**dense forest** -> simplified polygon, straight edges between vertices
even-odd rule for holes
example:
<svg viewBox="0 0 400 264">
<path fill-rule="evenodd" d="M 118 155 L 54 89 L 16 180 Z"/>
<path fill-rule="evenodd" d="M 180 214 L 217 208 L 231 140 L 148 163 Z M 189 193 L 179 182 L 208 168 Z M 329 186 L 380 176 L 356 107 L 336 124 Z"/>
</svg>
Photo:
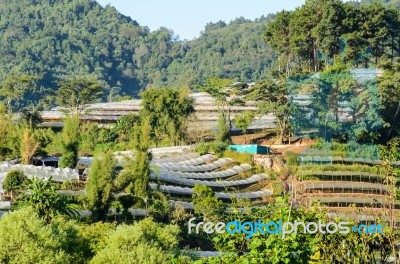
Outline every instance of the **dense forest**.
<svg viewBox="0 0 400 264">
<path fill-rule="evenodd" d="M 291 11 L 284 11 L 277 13 L 273 21 L 267 23 L 267 28 L 263 36 L 275 53 L 277 58 L 274 68 L 275 75 L 285 79 L 297 80 L 300 88 L 313 79 L 315 89 L 309 88 L 308 92 L 313 93 L 313 97 L 323 99 L 317 102 L 313 101 L 313 107 L 324 101 L 315 117 L 316 120 L 323 120 L 328 123 L 330 114 L 334 116 L 332 126 L 332 133 L 343 136 L 338 125 L 339 117 L 338 110 L 340 102 L 353 102 L 348 105 L 352 112 L 353 120 L 359 127 L 354 126 L 344 131 L 355 131 L 362 127 L 362 131 L 357 140 L 365 140 L 372 142 L 379 139 L 384 143 L 399 134 L 400 99 L 397 85 L 399 64 L 400 46 L 400 14 L 398 10 L 392 7 L 394 2 L 385 2 L 383 6 L 378 0 L 368 5 L 366 1 L 356 2 L 344 2 L 337 0 L 325 1 L 307 0 L 301 7 Z M 379 68 L 385 72 L 376 79 L 363 83 L 352 78 L 350 72 L 355 68 Z M 366 119 L 356 121 L 356 116 L 362 113 L 366 114 Z M 287 94 L 287 87 L 282 87 L 282 91 Z M 368 97 L 359 91 L 368 91 Z M 292 121 L 292 128 L 296 126 Z M 319 77 L 315 78 L 315 72 Z M 306 124 L 301 120 L 302 125 Z"/>
<path fill-rule="evenodd" d="M 373 67 L 388 59 L 392 60 L 400 54 L 400 20 L 398 10 L 386 7 L 379 3 L 358 6 L 362 3 L 335 1 L 306 1 L 302 7 L 292 11 L 283 11 L 278 13 L 273 22 L 269 24 L 264 36 L 267 41 L 279 56 L 277 65 L 279 71 L 285 71 L 287 75 L 292 75 L 313 72 L 318 72 L 326 69 L 331 65 L 340 63 L 353 67 Z"/>
<path fill-rule="evenodd" d="M 221 21 L 207 24 L 200 38 L 190 41 L 180 41 L 170 29 L 164 28 L 151 32 L 147 27 L 139 25 L 136 21 L 119 13 L 115 8 L 110 6 L 102 7 L 95 1 L 87 0 L 29 0 L 17 1 L 5 0 L 0 3 L 0 75 L 0 80 L 4 80 L 7 75 L 34 74 L 41 77 L 36 93 L 30 92 L 23 99 L 27 101 L 35 101 L 45 93 L 47 88 L 56 89 L 56 82 L 72 76 L 90 75 L 104 81 L 108 97 L 115 98 L 121 95 L 136 95 L 139 91 L 148 87 L 183 87 L 210 77 L 238 78 L 245 82 L 261 78 L 273 61 L 273 57 L 262 37 L 267 18 L 263 17 L 254 21 L 239 18 L 227 24 Z"/>
</svg>

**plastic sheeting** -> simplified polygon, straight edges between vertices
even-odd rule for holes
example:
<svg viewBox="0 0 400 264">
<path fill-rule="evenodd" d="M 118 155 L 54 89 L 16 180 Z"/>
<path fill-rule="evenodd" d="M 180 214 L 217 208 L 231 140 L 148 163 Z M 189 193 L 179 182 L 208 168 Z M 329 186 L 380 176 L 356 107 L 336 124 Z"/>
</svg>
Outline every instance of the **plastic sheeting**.
<svg viewBox="0 0 400 264">
<path fill-rule="evenodd" d="M 322 181 L 303 181 L 302 183 L 303 187 L 306 192 L 315 190 L 328 191 L 340 193 L 341 192 L 372 193 L 383 194 L 387 192 L 387 186 L 381 184 L 377 184 L 360 182 L 344 182 Z"/>
<path fill-rule="evenodd" d="M 254 192 L 234 193 L 230 193 L 216 192 L 215 195 L 220 198 L 225 200 L 238 199 L 238 198 L 245 199 L 260 199 L 267 196 L 272 196 L 273 192 L 269 190 L 263 190 Z M 193 190 L 191 188 L 185 187 L 180 187 L 168 185 L 159 185 L 154 183 L 150 183 L 150 187 L 155 190 L 160 190 L 160 191 L 165 193 L 177 195 L 190 196 L 193 194 Z"/>
<path fill-rule="evenodd" d="M 251 170 L 251 166 L 247 164 L 242 164 L 239 166 L 235 166 L 229 169 L 221 171 L 211 172 L 198 173 L 192 172 L 173 172 L 173 174 L 179 177 L 183 178 L 187 178 L 203 180 L 212 180 L 231 177 L 237 175 L 242 172 Z M 170 171 L 166 171 L 167 174 Z"/>
<path fill-rule="evenodd" d="M 23 171 L 28 177 L 35 177 L 43 179 L 48 179 L 52 176 L 52 181 L 58 182 L 62 182 L 74 180 L 79 180 L 79 174 L 77 170 L 68 168 L 62 169 L 58 168 L 41 166 L 27 165 L 23 165 L 19 164 L 13 165 L 6 163 L 0 163 L 0 175 L 8 174 L 9 171 L 19 169 Z M 1 182 L 2 176 L 0 176 L 0 180 Z"/>
<path fill-rule="evenodd" d="M 268 179 L 268 176 L 265 174 L 252 175 L 252 176 L 244 180 L 228 181 L 209 181 L 181 178 L 177 176 L 167 173 L 162 173 L 159 175 L 151 174 L 150 178 L 153 180 L 158 180 L 164 182 L 175 184 L 175 185 L 194 186 L 197 184 L 217 188 L 240 187 L 245 187 L 252 184 L 256 183 L 262 180 Z"/>
<path fill-rule="evenodd" d="M 177 164 L 171 163 L 164 164 L 162 163 L 157 164 L 158 168 L 162 171 L 172 171 L 193 172 L 205 172 L 214 170 L 222 167 L 229 164 L 233 163 L 233 160 L 229 158 L 220 158 L 218 160 L 208 164 L 196 166 L 192 165 Z"/>
</svg>

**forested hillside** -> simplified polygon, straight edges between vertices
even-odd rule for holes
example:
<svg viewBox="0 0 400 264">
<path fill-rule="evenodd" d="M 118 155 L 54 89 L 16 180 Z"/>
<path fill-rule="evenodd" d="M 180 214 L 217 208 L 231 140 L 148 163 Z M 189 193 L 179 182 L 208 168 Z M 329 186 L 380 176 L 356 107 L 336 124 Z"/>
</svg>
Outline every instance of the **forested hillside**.
<svg viewBox="0 0 400 264">
<path fill-rule="evenodd" d="M 322 1 L 308 0 L 302 7 L 292 11 L 285 11 L 279 12 L 273 22 L 268 25 L 264 35 L 267 41 L 279 55 L 277 65 L 281 71 L 285 71 L 290 75 L 297 73 L 318 72 L 335 63 L 342 63 L 354 67 L 368 67 L 375 66 L 388 59 L 392 60 L 400 54 L 400 21 L 399 12 L 395 9 L 385 7 L 378 3 L 357 7 L 353 3 L 336 0 L 330 1 Z"/>
<path fill-rule="evenodd" d="M 383 6 L 391 8 L 395 8 L 400 9 L 400 1 L 398 0 L 363 0 L 359 1 L 360 6 L 367 5 L 374 3 L 381 3 Z"/>
<path fill-rule="evenodd" d="M 140 25 L 130 18 L 122 15 L 114 8 L 109 6 L 103 8 L 96 1 L 86 0 L 23 0 L 19 1 L 1 0 L 0 8 L 0 81 L 8 75 L 33 74 L 44 76 L 39 84 L 44 88 L 55 88 L 57 81 L 79 75 L 93 75 L 106 82 L 107 94 L 111 93 L 115 97 L 122 94 L 135 95 L 140 90 L 149 86 L 162 87 L 179 87 L 189 85 L 203 78 L 216 76 L 230 78 L 239 78 L 244 81 L 254 80 L 261 77 L 273 59 L 262 36 L 267 19 L 263 17 L 255 21 L 239 18 L 227 25 L 223 22 L 209 23 L 200 37 L 196 40 L 185 42 L 177 40 L 171 30 L 164 28 L 152 32 L 146 27 Z M 37 93 L 31 93 L 23 98 L 29 101 L 42 96 Z"/>
</svg>

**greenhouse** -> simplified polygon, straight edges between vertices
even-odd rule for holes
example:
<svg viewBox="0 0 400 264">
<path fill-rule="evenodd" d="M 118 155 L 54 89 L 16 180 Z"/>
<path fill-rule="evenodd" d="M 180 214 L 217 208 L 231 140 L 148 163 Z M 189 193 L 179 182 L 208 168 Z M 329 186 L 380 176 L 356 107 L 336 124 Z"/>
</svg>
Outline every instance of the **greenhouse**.
<svg viewBox="0 0 400 264">
<path fill-rule="evenodd" d="M 6 162 L 0 164 L 0 179 L 5 177 L 9 171 L 14 170 L 20 169 L 29 177 L 35 177 L 39 178 L 48 179 L 52 176 L 52 181 L 58 182 L 62 182 L 74 180 L 79 180 L 79 175 L 78 170 L 66 168 L 62 169 L 58 168 L 41 166 L 27 165 L 23 165 L 19 164 L 13 165 Z"/>
<path fill-rule="evenodd" d="M 163 164 L 165 163 L 159 163 L 155 165 L 162 171 L 172 171 L 193 172 L 205 172 L 214 170 L 230 164 L 233 163 L 233 160 L 229 158 L 220 158 L 218 160 L 208 164 L 196 166 L 190 165 L 183 165 L 171 163 Z"/>
<path fill-rule="evenodd" d="M 196 166 L 204 164 L 212 161 L 215 159 L 213 155 L 209 154 L 203 156 L 189 159 L 185 160 L 180 160 L 172 158 L 168 159 L 164 159 L 156 160 L 152 161 L 152 163 L 163 166 L 164 165 L 181 165 Z"/>
<path fill-rule="evenodd" d="M 229 169 L 221 171 L 206 172 L 202 173 L 188 172 L 174 172 L 174 175 L 178 176 L 182 178 L 187 178 L 203 180 L 207 179 L 212 180 L 223 178 L 231 177 L 239 174 L 243 172 L 251 170 L 251 166 L 247 164 L 241 164 L 240 166 L 236 165 L 233 167 Z"/>
<path fill-rule="evenodd" d="M 384 178 L 378 174 L 366 172 L 341 171 L 301 171 L 299 176 L 301 181 L 306 180 L 310 180 L 310 178 L 317 178 L 323 181 L 342 181 L 363 182 L 378 183 L 383 184 Z"/>
<path fill-rule="evenodd" d="M 174 175 L 169 173 L 161 173 L 159 176 L 153 173 L 150 175 L 150 179 L 174 184 L 179 185 L 190 186 L 192 187 L 198 184 L 220 189 L 231 187 L 243 188 L 255 183 L 259 182 L 259 181 L 268 179 L 268 176 L 264 174 L 257 174 L 243 180 L 229 181 L 212 181 L 198 180 L 183 178 Z"/>
<path fill-rule="evenodd" d="M 388 188 L 386 185 L 369 183 L 349 182 L 343 182 L 321 181 L 302 181 L 299 187 L 299 191 L 307 193 L 316 193 L 320 192 L 331 193 L 354 193 L 383 194 L 387 193 Z"/>
<path fill-rule="evenodd" d="M 345 196 L 313 196 L 309 198 L 309 205 L 317 201 L 326 206 L 331 207 L 348 207 L 354 205 L 357 207 L 367 207 L 365 206 L 376 208 L 383 208 L 388 206 L 388 202 L 385 196 L 367 197 Z M 395 208 L 400 210 L 400 202 L 395 202 Z"/>
<path fill-rule="evenodd" d="M 302 156 L 298 156 L 297 161 L 299 165 L 319 165 L 337 163 L 346 164 L 350 163 L 354 164 L 359 163 L 357 164 L 377 165 L 381 165 L 383 161 L 379 160 L 376 160 L 364 158 L 343 158 L 339 156 L 331 157 L 333 156 L 316 156 L 300 155 Z M 391 165 L 396 166 L 400 166 L 400 161 L 395 161 L 397 162 L 391 162 Z"/>
<path fill-rule="evenodd" d="M 261 191 L 252 192 L 236 193 L 230 193 L 216 192 L 215 195 L 220 198 L 225 200 L 238 199 L 242 198 L 243 199 L 259 199 L 263 197 L 270 196 L 272 196 L 273 192 L 269 190 L 263 190 Z M 168 185 L 159 185 L 154 183 L 150 183 L 150 185 L 151 189 L 155 190 L 159 190 L 164 193 L 181 196 L 192 196 L 193 192 L 192 188 L 184 187 L 180 187 Z"/>
</svg>

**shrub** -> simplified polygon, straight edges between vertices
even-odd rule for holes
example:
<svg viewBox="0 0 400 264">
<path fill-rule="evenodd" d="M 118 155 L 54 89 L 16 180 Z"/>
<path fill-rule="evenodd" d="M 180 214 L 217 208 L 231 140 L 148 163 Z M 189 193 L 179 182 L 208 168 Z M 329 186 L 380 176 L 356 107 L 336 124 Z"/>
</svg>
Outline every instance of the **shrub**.
<svg viewBox="0 0 400 264">
<path fill-rule="evenodd" d="M 252 155 L 247 153 L 240 153 L 236 151 L 230 150 L 225 150 L 223 156 L 229 158 L 230 158 L 237 162 L 241 164 L 245 163 L 248 164 L 252 164 Z"/>
<path fill-rule="evenodd" d="M 219 157 L 221 157 L 226 149 L 228 148 L 228 144 L 220 141 L 216 141 L 212 142 L 204 142 L 197 145 L 195 150 L 198 154 L 203 155 L 210 153 L 217 155 Z"/>
</svg>

